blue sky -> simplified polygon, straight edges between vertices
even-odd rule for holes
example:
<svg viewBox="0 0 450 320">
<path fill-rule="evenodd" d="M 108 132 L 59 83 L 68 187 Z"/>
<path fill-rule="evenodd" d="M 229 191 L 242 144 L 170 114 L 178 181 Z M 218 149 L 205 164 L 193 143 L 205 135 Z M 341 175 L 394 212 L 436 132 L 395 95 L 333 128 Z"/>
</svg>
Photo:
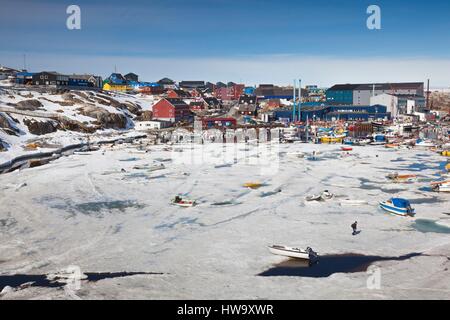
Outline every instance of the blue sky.
<svg viewBox="0 0 450 320">
<path fill-rule="evenodd" d="M 442 69 L 448 66 L 450 58 L 450 0 L 409 1 L 401 0 L 309 0 L 215 0 L 79 1 L 49 1 L 2 0 L 0 4 L 0 64 L 22 67 L 24 53 L 27 57 L 27 67 L 32 70 L 57 70 L 63 72 L 95 72 L 105 76 L 117 67 L 120 72 L 132 71 L 149 81 L 165 76 L 177 79 L 202 79 L 216 81 L 243 81 L 250 84 L 262 82 L 287 83 L 294 77 L 302 77 L 306 82 L 330 85 L 335 82 L 390 81 L 423 80 L 430 76 L 438 86 L 450 86 L 450 81 Z M 374 31 L 366 29 L 366 8 L 374 3 L 381 7 L 382 29 Z M 66 25 L 66 9 L 71 3 L 81 7 L 81 30 L 67 30 Z"/>
</svg>

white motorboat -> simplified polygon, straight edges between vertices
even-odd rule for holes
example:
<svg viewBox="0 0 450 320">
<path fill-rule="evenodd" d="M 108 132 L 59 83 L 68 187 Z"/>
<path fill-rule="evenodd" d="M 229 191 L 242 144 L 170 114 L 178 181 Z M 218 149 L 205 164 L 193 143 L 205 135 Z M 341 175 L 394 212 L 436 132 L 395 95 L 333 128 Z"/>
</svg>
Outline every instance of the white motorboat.
<svg viewBox="0 0 450 320">
<path fill-rule="evenodd" d="M 173 201 L 172 199 L 172 204 L 177 206 L 184 207 L 192 207 L 196 205 L 196 201 L 195 200 L 187 199 L 174 199 Z"/>
<path fill-rule="evenodd" d="M 415 211 L 411 206 L 410 202 L 408 200 L 399 198 L 392 198 L 386 201 L 380 202 L 380 207 L 384 210 L 393 214 L 403 216 L 414 215 Z"/>
<path fill-rule="evenodd" d="M 309 247 L 305 249 L 296 248 L 278 245 L 273 245 L 268 247 L 270 252 L 273 254 L 292 258 L 310 260 L 308 261 L 313 261 L 317 259 L 318 258 L 318 254 Z"/>
<path fill-rule="evenodd" d="M 432 141 L 428 140 L 424 140 L 418 139 L 415 144 L 416 147 L 434 147 L 436 146 Z"/>
</svg>

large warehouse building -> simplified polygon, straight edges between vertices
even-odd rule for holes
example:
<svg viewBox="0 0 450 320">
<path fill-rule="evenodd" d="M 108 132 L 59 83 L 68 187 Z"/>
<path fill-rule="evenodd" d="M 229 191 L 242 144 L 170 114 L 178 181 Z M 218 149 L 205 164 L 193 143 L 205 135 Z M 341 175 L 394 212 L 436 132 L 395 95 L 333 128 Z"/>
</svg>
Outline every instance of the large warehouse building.
<svg viewBox="0 0 450 320">
<path fill-rule="evenodd" d="M 413 83 L 385 83 L 363 84 L 338 84 L 328 89 L 326 93 L 327 103 L 337 105 L 370 105 L 370 99 L 372 97 L 384 94 L 414 96 L 424 97 L 424 82 L 415 82 Z"/>
</svg>

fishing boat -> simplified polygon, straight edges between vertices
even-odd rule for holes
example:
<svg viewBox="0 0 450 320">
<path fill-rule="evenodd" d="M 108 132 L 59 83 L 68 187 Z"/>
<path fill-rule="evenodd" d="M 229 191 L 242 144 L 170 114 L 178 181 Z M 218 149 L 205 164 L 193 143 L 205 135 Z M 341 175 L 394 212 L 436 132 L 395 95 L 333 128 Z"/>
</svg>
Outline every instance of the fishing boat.
<svg viewBox="0 0 450 320">
<path fill-rule="evenodd" d="M 162 164 L 150 166 L 148 169 L 149 172 L 152 172 L 165 169 L 165 165 L 161 163 Z"/>
<path fill-rule="evenodd" d="M 442 151 L 441 155 L 442 153 L 442 156 L 450 157 L 450 151 L 446 150 L 447 151 Z"/>
<path fill-rule="evenodd" d="M 432 190 L 436 192 L 450 192 L 450 180 L 446 180 L 448 181 L 441 181 L 435 182 L 431 184 L 432 186 Z"/>
<path fill-rule="evenodd" d="M 248 182 L 243 185 L 243 186 L 247 188 L 253 189 L 257 189 L 261 187 L 262 185 L 261 183 L 257 182 Z"/>
<path fill-rule="evenodd" d="M 393 181 L 398 183 L 405 182 L 411 182 L 416 180 L 417 176 L 418 175 L 411 174 L 403 175 L 399 175 L 398 173 L 395 173 L 387 175 L 387 178 Z"/>
<path fill-rule="evenodd" d="M 380 207 L 384 210 L 393 214 L 403 216 L 413 215 L 414 214 L 414 210 L 411 206 L 410 202 L 408 200 L 399 198 L 392 198 L 386 201 L 380 202 Z"/>
<path fill-rule="evenodd" d="M 399 144 L 387 144 L 386 143 L 385 148 L 392 149 L 399 148 Z"/>
<path fill-rule="evenodd" d="M 320 138 L 321 142 L 324 143 L 341 143 L 346 136 L 344 135 L 327 135 L 329 136 L 324 136 Z"/>
<path fill-rule="evenodd" d="M 314 201 L 324 201 L 332 199 L 334 196 L 335 195 L 331 193 L 327 190 L 326 190 L 320 194 L 308 196 L 304 199 L 309 202 Z"/>
<path fill-rule="evenodd" d="M 346 152 L 350 151 L 353 151 L 353 148 L 351 147 L 341 147 L 342 152 L 343 151 L 348 151 Z"/>
<path fill-rule="evenodd" d="M 278 245 L 273 245 L 268 247 L 270 252 L 273 254 L 292 258 L 301 259 L 312 261 L 317 260 L 318 256 L 318 255 L 314 250 L 309 247 L 305 249 L 296 248 Z"/>
<path fill-rule="evenodd" d="M 450 163 L 448 163 L 445 167 L 445 168 L 449 173 L 450 171 Z"/>
<path fill-rule="evenodd" d="M 425 140 L 419 139 L 417 140 L 416 141 L 415 146 L 418 147 L 435 147 L 436 145 L 430 141 L 429 140 Z"/>
<path fill-rule="evenodd" d="M 193 207 L 196 203 L 196 201 L 195 200 L 187 199 L 173 199 L 172 202 L 172 204 L 177 206 L 184 207 Z"/>
</svg>

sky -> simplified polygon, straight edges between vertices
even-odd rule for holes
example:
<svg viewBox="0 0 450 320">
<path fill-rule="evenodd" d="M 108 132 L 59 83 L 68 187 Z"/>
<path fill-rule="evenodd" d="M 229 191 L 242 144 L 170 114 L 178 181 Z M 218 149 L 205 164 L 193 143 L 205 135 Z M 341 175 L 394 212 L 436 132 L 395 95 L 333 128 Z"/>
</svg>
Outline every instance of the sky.
<svg viewBox="0 0 450 320">
<path fill-rule="evenodd" d="M 430 78 L 434 87 L 450 87 L 450 1 L 446 0 L 309 0 L 132 0 L 126 1 L 70 0 L 0 0 L 0 64 L 18 68 L 26 66 L 29 71 L 58 71 L 64 73 L 95 73 L 105 77 L 115 70 L 122 73 L 135 72 L 144 81 L 154 81 L 167 77 L 177 80 L 233 81 L 253 85 L 261 83 L 290 84 L 295 78 L 302 79 L 302 83 L 329 86 L 336 83 L 371 82 L 422 81 Z M 78 5 L 81 10 L 81 30 L 69 30 L 65 24 L 70 15 L 66 13 L 68 5 Z M 381 10 L 381 30 L 368 30 L 366 22 L 370 15 L 366 9 L 371 5 L 378 5 Z"/>
</svg>

